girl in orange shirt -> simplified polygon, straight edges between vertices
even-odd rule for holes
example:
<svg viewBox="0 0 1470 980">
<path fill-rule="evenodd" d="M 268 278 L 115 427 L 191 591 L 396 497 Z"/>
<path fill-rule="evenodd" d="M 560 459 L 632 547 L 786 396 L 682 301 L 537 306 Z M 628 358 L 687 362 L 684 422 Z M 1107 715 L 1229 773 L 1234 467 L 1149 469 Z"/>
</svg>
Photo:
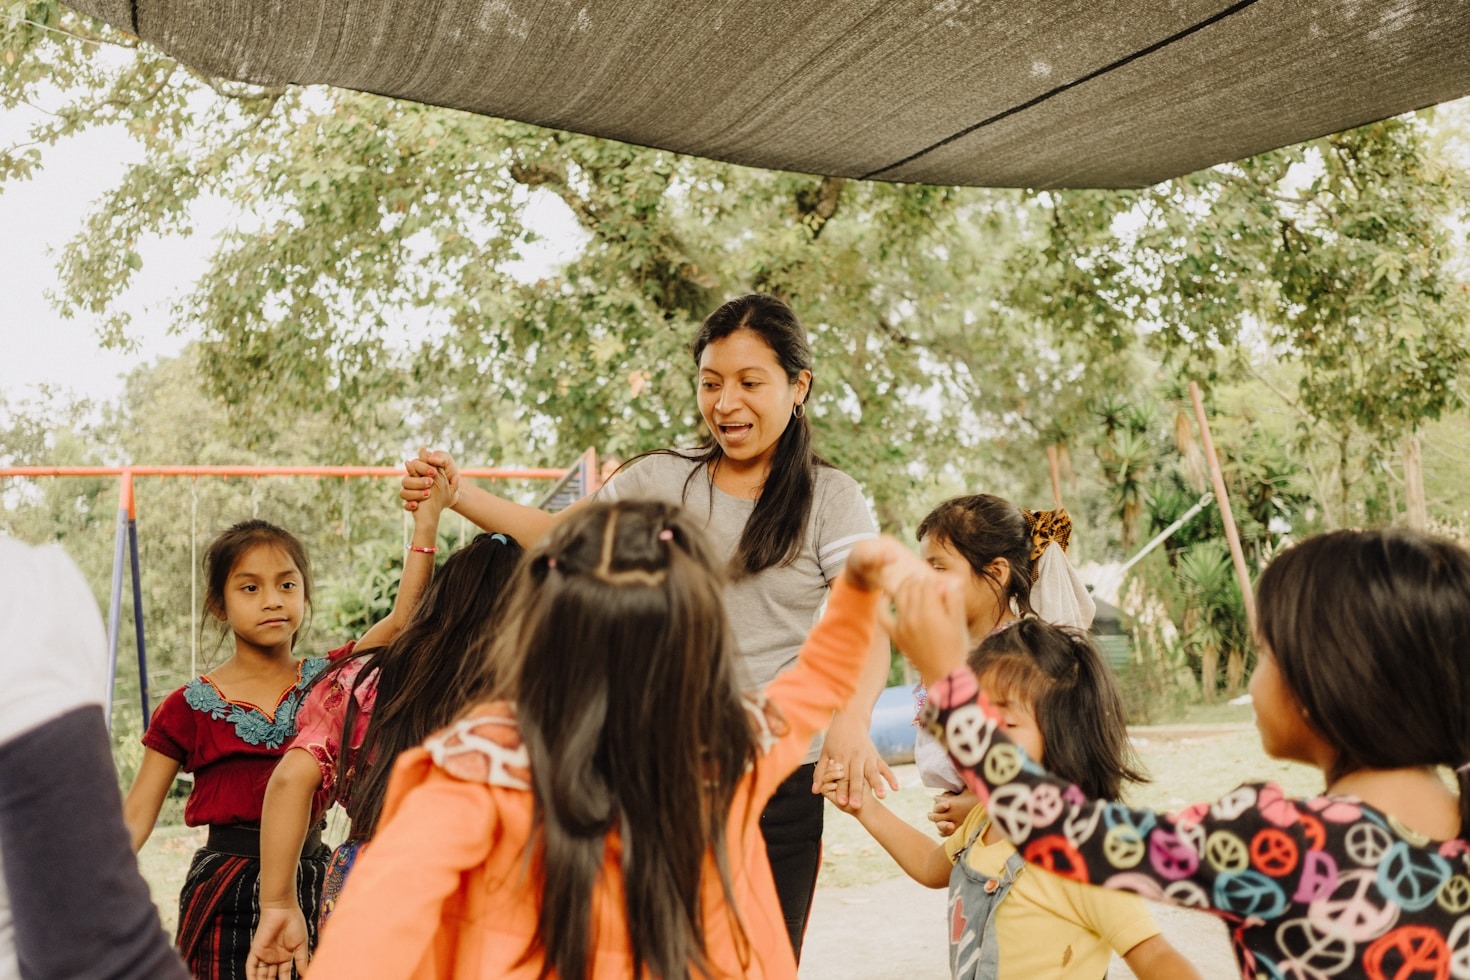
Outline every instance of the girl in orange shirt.
<svg viewBox="0 0 1470 980">
<path fill-rule="evenodd" d="M 555 528 L 524 564 L 486 663 L 501 679 L 494 697 L 397 762 L 377 837 L 355 866 L 311 969 L 312 980 L 348 977 L 796 977 L 796 968 L 760 833 L 759 816 L 767 799 L 800 762 L 811 738 L 851 696 L 873 638 L 879 582 L 917 569 L 919 560 L 891 538 L 855 545 L 825 613 L 796 662 L 760 695 L 746 698 L 721 594 L 720 574 L 701 530 L 673 505 L 649 501 L 593 503 Z"/>
</svg>

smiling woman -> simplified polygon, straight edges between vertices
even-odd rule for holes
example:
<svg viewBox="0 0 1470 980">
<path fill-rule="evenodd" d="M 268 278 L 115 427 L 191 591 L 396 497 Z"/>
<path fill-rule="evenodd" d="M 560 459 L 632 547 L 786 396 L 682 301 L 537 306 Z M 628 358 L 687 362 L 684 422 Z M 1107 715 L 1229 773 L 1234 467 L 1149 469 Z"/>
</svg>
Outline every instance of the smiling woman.
<svg viewBox="0 0 1470 980">
<path fill-rule="evenodd" d="M 790 306 L 774 296 L 755 294 L 730 300 L 705 318 L 691 345 L 700 411 L 710 433 L 704 443 L 690 450 L 661 449 L 636 457 L 623 466 L 597 495 L 602 500 L 650 499 L 680 504 L 705 528 L 723 560 L 727 578 L 723 596 L 738 646 L 746 687 L 760 689 L 793 663 L 853 545 L 877 532 L 859 483 L 826 462 L 813 450 L 811 425 L 805 411 L 814 383 L 813 359 L 804 328 Z M 887 677 L 888 643 L 876 640 L 850 708 L 835 715 L 824 743 L 815 743 L 795 773 L 781 786 L 762 815 L 761 825 L 792 945 L 798 956 L 820 861 L 824 801 L 814 793 L 814 766 L 823 752 L 849 775 L 843 790 L 859 801 L 867 787 L 881 795 L 896 782 L 868 736 L 870 711 Z M 509 532 L 529 547 L 578 505 L 554 516 L 510 502 L 465 484 L 454 508 L 486 530 Z M 424 496 L 435 467 L 443 467 L 457 483 L 453 461 L 442 453 L 425 453 L 403 485 L 409 508 Z"/>
</svg>

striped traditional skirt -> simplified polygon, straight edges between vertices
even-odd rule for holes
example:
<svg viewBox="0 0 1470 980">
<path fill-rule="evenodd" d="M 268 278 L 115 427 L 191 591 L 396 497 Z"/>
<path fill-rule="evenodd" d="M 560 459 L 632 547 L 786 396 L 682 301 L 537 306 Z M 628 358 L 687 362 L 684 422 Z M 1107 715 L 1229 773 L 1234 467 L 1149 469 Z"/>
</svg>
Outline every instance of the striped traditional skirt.
<svg viewBox="0 0 1470 980">
<path fill-rule="evenodd" d="M 180 896 L 179 924 L 176 944 L 194 977 L 200 980 L 234 980 L 245 976 L 245 963 L 259 918 L 258 888 L 259 884 L 258 830 L 252 827 L 211 827 L 208 844 L 195 853 Z M 308 926 L 310 948 L 315 949 L 319 902 L 330 852 L 321 842 L 319 833 L 311 834 L 297 870 L 297 896 Z M 252 855 L 249 839 L 253 830 L 255 839 Z"/>
</svg>

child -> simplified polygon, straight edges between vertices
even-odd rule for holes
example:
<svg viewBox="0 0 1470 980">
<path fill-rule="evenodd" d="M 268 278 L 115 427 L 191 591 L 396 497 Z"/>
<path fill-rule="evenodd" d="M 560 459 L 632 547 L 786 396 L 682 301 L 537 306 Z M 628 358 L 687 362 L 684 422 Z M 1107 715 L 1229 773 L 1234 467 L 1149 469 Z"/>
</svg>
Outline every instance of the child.
<svg viewBox="0 0 1470 980">
<path fill-rule="evenodd" d="M 1024 874 L 1025 864 L 990 821 L 983 805 L 972 808 L 954 835 L 940 845 L 874 800 L 858 808 L 846 807 L 916 882 L 935 888 L 949 886 L 950 964 L 956 978 L 1102 977 L 1115 949 L 1141 979 L 1176 980 L 1198 975 L 1164 939 L 1142 899 L 1087 887 L 1040 868 Z M 1133 766 L 1120 697 L 1101 658 L 1083 634 L 1051 626 L 1033 616 L 990 634 L 968 661 L 1012 737 L 1030 755 L 1098 799 L 1117 799 L 1123 781 L 1143 778 Z M 833 800 L 835 780 L 826 793 Z"/>
<path fill-rule="evenodd" d="M 488 695 L 493 676 L 485 667 L 484 646 L 523 549 L 503 535 L 482 534 L 453 554 L 436 574 L 402 632 L 391 644 L 366 651 L 360 646 L 328 667 L 309 693 L 298 715 L 298 733 L 270 777 L 261 823 L 260 921 L 247 964 L 251 978 L 289 976 L 293 961 L 300 972 L 306 970 L 308 925 L 296 896 L 296 860 L 309 827 L 321 816 L 320 807 L 339 801 L 351 816 L 351 834 L 332 854 L 320 906 L 319 925 L 325 923 L 358 853 L 375 831 L 394 758 L 455 719 L 462 709 Z M 330 796 L 325 805 L 316 800 L 324 788 Z"/>
<path fill-rule="evenodd" d="M 894 638 L 931 683 L 927 722 L 946 744 L 1000 827 L 1028 859 L 1085 880 L 1215 912 L 1228 923 L 1242 976 L 1456 977 L 1465 973 L 1470 927 L 1470 855 L 1467 784 L 1470 774 L 1470 554 L 1450 542 L 1405 530 L 1332 532 L 1308 540 L 1278 555 L 1258 584 L 1258 663 L 1250 685 L 1264 749 L 1273 756 L 1320 767 L 1326 786 L 1317 797 L 1290 800 L 1274 783 L 1245 784 L 1213 804 L 1200 804 L 1172 816 L 1100 802 L 1029 763 L 1007 736 L 994 706 L 978 694 L 974 675 L 961 669 L 964 630 L 955 596 L 921 575 L 901 585 Z M 1458 793 L 1441 779 L 1440 765 L 1456 769 Z"/>
<path fill-rule="evenodd" d="M 921 558 L 944 576 L 953 579 L 963 599 L 969 648 L 1031 611 L 1052 623 L 1083 628 L 1090 626 L 1096 608 L 1064 554 L 1073 528 L 1066 510 L 1026 512 L 1005 499 L 986 493 L 948 499 L 934 508 L 918 525 Z M 915 738 L 915 763 L 924 785 L 941 790 L 930 816 L 942 835 L 949 836 L 975 802 L 942 746 L 921 727 Z M 915 689 L 919 707 L 923 709 L 923 685 Z"/>
<path fill-rule="evenodd" d="M 143 738 L 144 757 L 124 804 L 124 816 L 135 852 L 148 839 L 167 793 L 180 769 L 195 773 L 194 785 L 185 808 L 185 824 L 210 826 L 207 844 L 195 853 L 181 894 L 177 946 L 197 978 L 241 975 L 257 919 L 256 890 L 259 867 L 259 824 L 264 793 L 272 769 L 295 733 L 295 716 L 308 685 L 328 664 L 328 658 L 295 659 L 292 647 L 311 600 L 310 569 L 305 549 L 294 535 L 265 521 L 249 519 L 222 532 L 205 551 L 206 611 L 229 628 L 234 638 L 234 653 L 218 667 L 172 693 L 159 705 Z M 431 574 L 438 517 L 451 492 L 444 481 L 422 516 L 415 512 L 413 539 L 406 559 L 398 598 L 389 616 L 369 629 L 358 644 L 366 648 L 393 639 Z M 317 830 L 300 849 L 298 897 L 313 923 L 328 855 Z"/>
<path fill-rule="evenodd" d="M 917 574 L 919 562 L 892 538 L 857 543 L 832 591 L 827 612 L 802 649 L 796 666 L 776 678 L 762 696 L 743 698 L 737 651 L 726 615 L 716 558 L 696 522 L 673 505 L 650 500 L 587 504 L 553 530 L 523 566 L 491 655 L 502 672 L 496 700 L 482 705 L 397 763 L 379 832 L 354 869 L 311 970 L 313 980 L 352 977 L 677 977 L 690 975 L 794 978 L 797 971 L 758 824 L 766 799 L 801 760 L 812 736 L 851 695 L 873 638 L 878 578 L 899 568 Z"/>
</svg>

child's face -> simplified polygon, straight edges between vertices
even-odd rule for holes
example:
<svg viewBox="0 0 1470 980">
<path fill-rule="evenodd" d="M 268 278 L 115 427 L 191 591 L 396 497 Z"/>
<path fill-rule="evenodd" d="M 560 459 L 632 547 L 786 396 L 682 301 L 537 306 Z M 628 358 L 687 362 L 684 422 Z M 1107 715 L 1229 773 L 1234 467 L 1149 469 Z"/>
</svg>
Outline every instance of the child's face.
<svg viewBox="0 0 1470 980">
<path fill-rule="evenodd" d="M 954 580 L 964 599 L 967 629 L 972 643 L 977 641 L 994 628 L 1000 617 L 1002 606 L 1002 596 L 992 581 L 976 573 L 969 563 L 947 540 L 931 534 L 920 540 L 920 552 L 922 559 L 946 578 Z"/>
<path fill-rule="evenodd" d="M 1009 692 L 995 691 L 981 678 L 981 684 L 1001 720 L 1002 728 L 1010 739 L 1022 748 L 1033 761 L 1044 766 L 1044 746 L 1041 731 L 1031 706 Z"/>
<path fill-rule="evenodd" d="M 225 584 L 223 617 L 238 640 L 263 651 L 273 650 L 283 645 L 289 650 L 292 638 L 303 620 L 305 609 L 303 575 L 293 560 L 281 548 L 263 543 L 246 551 L 232 568 Z"/>
<path fill-rule="evenodd" d="M 1264 751 L 1274 758 L 1300 761 L 1315 765 L 1323 765 L 1325 741 L 1311 725 L 1299 701 L 1284 679 L 1269 646 L 1257 639 L 1258 658 L 1248 686 L 1252 701 L 1255 721 Z"/>
</svg>

